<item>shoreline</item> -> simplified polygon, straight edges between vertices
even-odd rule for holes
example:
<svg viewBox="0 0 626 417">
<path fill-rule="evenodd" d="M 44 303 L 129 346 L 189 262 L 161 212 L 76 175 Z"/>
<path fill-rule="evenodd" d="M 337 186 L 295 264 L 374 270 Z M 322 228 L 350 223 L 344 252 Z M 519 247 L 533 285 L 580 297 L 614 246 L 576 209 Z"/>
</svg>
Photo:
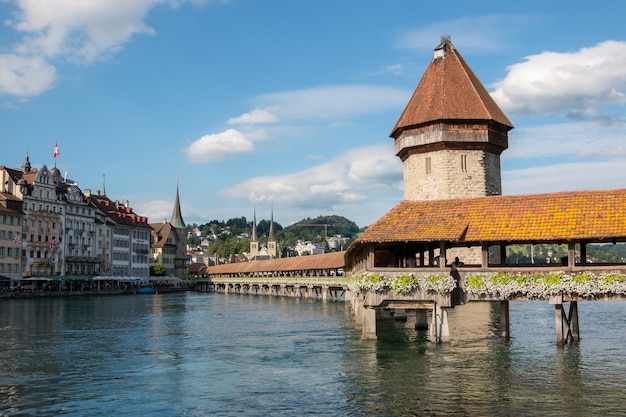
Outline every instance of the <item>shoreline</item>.
<svg viewBox="0 0 626 417">
<path fill-rule="evenodd" d="M 139 288 L 112 290 L 78 291 L 27 291 L 5 292 L 0 293 L 0 300 L 5 299 L 18 299 L 47 298 L 70 297 L 110 296 L 121 295 L 153 295 L 191 291 L 191 288 L 159 288 L 147 287 L 155 289 L 153 294 L 144 294 L 140 293 Z"/>
</svg>

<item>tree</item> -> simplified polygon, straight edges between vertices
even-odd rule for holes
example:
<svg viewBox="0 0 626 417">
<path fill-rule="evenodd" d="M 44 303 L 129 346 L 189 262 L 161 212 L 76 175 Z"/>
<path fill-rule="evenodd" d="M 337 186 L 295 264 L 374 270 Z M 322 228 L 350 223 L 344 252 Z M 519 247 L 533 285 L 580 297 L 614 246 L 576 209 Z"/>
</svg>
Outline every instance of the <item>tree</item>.
<svg viewBox="0 0 626 417">
<path fill-rule="evenodd" d="M 156 264 L 158 265 L 151 265 L 150 268 L 150 276 L 165 276 L 167 272 L 166 268 L 162 265 L 160 264 Z"/>
</svg>

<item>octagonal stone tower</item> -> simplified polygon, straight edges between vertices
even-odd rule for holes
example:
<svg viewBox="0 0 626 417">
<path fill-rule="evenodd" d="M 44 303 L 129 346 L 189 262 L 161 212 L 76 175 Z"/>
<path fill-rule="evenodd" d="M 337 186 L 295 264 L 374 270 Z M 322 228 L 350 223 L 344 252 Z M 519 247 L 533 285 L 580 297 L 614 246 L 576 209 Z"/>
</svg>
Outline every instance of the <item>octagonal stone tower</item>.
<svg viewBox="0 0 626 417">
<path fill-rule="evenodd" d="M 508 146 L 508 131 L 514 127 L 454 47 L 449 37 L 442 37 L 441 43 L 434 49 L 434 56 L 402 114 L 390 134 L 395 140 L 395 153 L 402 160 L 404 169 L 404 198 L 408 200 L 427 200 L 501 195 L 501 180 L 500 155 Z"/>
</svg>

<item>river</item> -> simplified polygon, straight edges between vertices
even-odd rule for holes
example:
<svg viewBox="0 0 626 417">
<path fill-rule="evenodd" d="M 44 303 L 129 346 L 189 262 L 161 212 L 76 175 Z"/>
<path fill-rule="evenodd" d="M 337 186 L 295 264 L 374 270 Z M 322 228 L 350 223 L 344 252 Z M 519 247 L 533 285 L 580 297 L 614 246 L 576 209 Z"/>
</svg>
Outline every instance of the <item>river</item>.
<svg viewBox="0 0 626 417">
<path fill-rule="evenodd" d="M 546 302 L 510 302 L 511 340 L 505 341 L 498 336 L 498 303 L 482 303 L 456 308 L 449 313 L 452 341 L 438 345 L 428 342 L 423 332 L 416 331 L 387 315 L 380 317 L 378 341 L 362 341 L 347 304 L 278 297 L 190 293 L 30 299 L 0 299 L 0 416 L 366 416 L 623 416 L 626 402 L 626 302 L 579 302 L 581 343 L 559 347 L 555 343 L 554 307 Z"/>
</svg>

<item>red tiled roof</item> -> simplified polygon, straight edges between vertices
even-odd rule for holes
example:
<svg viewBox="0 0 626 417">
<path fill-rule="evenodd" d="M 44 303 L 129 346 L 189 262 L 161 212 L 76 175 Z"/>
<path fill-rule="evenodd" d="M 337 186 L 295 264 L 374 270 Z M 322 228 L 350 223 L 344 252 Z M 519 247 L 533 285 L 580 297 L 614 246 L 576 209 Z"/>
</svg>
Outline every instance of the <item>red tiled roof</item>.
<svg viewBox="0 0 626 417">
<path fill-rule="evenodd" d="M 188 268 L 190 273 L 197 273 L 202 269 L 206 269 L 206 265 L 203 263 L 191 263 Z"/>
<path fill-rule="evenodd" d="M 512 124 L 449 40 L 445 40 L 442 46 L 444 53 L 443 57 L 436 57 L 431 61 L 406 107 L 389 136 L 397 138 L 401 130 L 440 120 L 492 120 L 513 129 Z"/>
<path fill-rule="evenodd" d="M 402 201 L 360 235 L 354 243 L 411 241 L 416 242 L 442 241 L 455 242 L 517 242 L 585 240 L 598 241 L 608 239 L 626 239 L 626 188 L 617 190 L 564 192 L 544 194 L 482 197 L 461 199 L 422 201 Z"/>
<path fill-rule="evenodd" d="M 148 229 L 152 229 L 148 222 L 148 218 L 134 213 L 131 208 L 123 204 L 117 204 L 113 202 L 106 196 L 94 195 L 89 196 L 91 200 L 105 215 L 119 224 L 124 224 L 135 227 Z"/>
<path fill-rule="evenodd" d="M 258 272 L 291 271 L 309 270 L 316 269 L 330 269 L 343 268 L 345 251 L 323 254 L 284 258 L 245 262 L 230 263 L 207 267 L 205 273 L 210 275 L 215 274 L 249 273 Z"/>
</svg>

